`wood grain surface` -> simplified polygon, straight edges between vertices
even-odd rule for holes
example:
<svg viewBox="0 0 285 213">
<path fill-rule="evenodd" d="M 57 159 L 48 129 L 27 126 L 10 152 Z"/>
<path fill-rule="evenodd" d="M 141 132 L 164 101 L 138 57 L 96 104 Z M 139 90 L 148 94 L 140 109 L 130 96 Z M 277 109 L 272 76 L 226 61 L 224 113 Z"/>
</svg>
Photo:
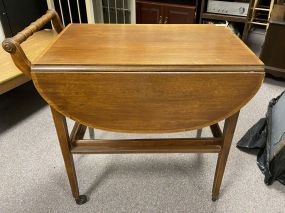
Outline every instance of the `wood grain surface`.
<svg viewBox="0 0 285 213">
<path fill-rule="evenodd" d="M 242 41 L 229 30 L 223 27 L 219 27 L 212 25 L 127 25 L 71 24 L 67 28 L 59 37 L 55 42 L 35 63 L 34 71 L 39 70 L 41 66 L 48 65 L 46 68 L 53 69 L 49 65 L 65 65 L 62 69 L 66 66 L 72 67 L 72 65 L 95 66 L 111 66 L 111 71 L 118 71 L 116 65 L 125 66 L 134 65 L 133 72 L 137 66 L 145 66 L 145 71 L 148 71 L 148 66 L 185 66 L 188 71 L 194 66 L 204 67 L 203 71 L 210 71 L 215 70 L 214 66 L 231 66 L 232 71 L 241 66 L 247 66 L 237 71 L 258 71 L 263 72 L 263 64 L 246 46 Z M 93 71 L 92 69 L 86 68 L 85 70 Z"/>
<path fill-rule="evenodd" d="M 32 77 L 35 85 L 38 91 L 49 104 L 58 111 L 80 123 L 95 128 L 121 132 L 154 133 L 173 132 L 189 130 L 212 125 L 236 112 L 251 99 L 258 90 L 265 74 L 256 72 L 242 73 L 136 73 L 123 72 L 108 73 L 50 72 L 32 72 Z"/>
</svg>

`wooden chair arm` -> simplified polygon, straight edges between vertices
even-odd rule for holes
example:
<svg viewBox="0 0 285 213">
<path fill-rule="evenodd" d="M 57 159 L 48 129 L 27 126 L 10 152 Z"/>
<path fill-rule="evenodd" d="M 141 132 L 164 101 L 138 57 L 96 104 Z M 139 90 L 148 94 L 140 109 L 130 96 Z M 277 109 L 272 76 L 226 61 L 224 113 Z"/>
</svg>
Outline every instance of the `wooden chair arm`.
<svg viewBox="0 0 285 213">
<path fill-rule="evenodd" d="M 20 45 L 20 44 L 26 40 L 36 32 L 38 31 L 46 24 L 50 21 L 52 21 L 53 26 L 57 33 L 61 32 L 63 28 L 63 26 L 57 13 L 55 10 L 48 10 L 47 13 L 20 32 L 14 36 L 15 37 L 5 39 L 2 43 L 2 46 L 5 51 L 11 54 L 11 56 L 15 64 L 22 72 L 28 76 L 30 76 L 31 67 L 31 63 L 29 59 L 27 57 Z"/>
</svg>

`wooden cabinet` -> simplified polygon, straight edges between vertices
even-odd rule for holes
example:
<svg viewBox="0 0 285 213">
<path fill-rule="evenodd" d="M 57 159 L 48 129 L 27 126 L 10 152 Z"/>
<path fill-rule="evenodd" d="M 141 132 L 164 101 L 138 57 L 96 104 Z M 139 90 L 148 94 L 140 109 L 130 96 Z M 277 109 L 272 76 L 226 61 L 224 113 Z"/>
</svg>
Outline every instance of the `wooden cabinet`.
<svg viewBox="0 0 285 213">
<path fill-rule="evenodd" d="M 269 26 L 267 30 L 264 43 L 261 51 L 260 58 L 265 64 L 265 71 L 270 74 L 276 77 L 280 77 L 285 79 L 285 62 L 284 58 L 285 52 L 285 44 L 284 40 L 285 34 L 285 5 L 274 5 L 269 23 Z"/>
<path fill-rule="evenodd" d="M 164 13 L 165 21 L 163 22 L 170 24 L 190 24 L 195 22 L 195 7 L 187 6 L 171 5 L 167 5 L 169 6 L 164 7 Z"/>
<path fill-rule="evenodd" d="M 155 2 L 151 2 L 137 1 L 136 4 L 136 13 L 137 23 L 145 24 L 149 24 L 162 23 L 163 19 L 163 5 Z"/>
<path fill-rule="evenodd" d="M 190 24 L 195 23 L 196 6 L 195 5 L 179 4 L 178 5 L 176 0 L 174 4 L 167 2 L 167 3 L 156 1 L 145 1 L 137 0 L 136 3 L 136 20 L 138 24 Z"/>
</svg>

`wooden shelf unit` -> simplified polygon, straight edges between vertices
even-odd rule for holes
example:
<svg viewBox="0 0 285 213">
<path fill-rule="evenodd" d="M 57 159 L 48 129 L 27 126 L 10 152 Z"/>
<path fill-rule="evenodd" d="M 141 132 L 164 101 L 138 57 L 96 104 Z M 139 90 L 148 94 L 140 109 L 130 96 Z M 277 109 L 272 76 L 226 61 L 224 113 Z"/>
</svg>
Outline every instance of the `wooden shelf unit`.
<svg viewBox="0 0 285 213">
<path fill-rule="evenodd" d="M 139 24 L 190 24 L 197 23 L 196 13 L 197 11 L 197 0 L 177 0 L 179 1 L 171 0 L 136 0 L 136 22 Z"/>
<path fill-rule="evenodd" d="M 254 0 L 249 0 L 249 9 L 248 13 L 246 17 L 242 16 L 229 15 L 223 14 L 218 14 L 206 12 L 208 0 L 202 0 L 201 4 L 200 15 L 199 23 L 203 23 L 203 20 L 217 20 L 233 22 L 240 23 L 244 23 L 244 24 L 241 36 L 243 41 L 245 41 L 247 38 L 247 34 L 246 36 L 245 29 L 247 28 L 249 17 L 251 16 L 252 12 L 252 7 Z"/>
<path fill-rule="evenodd" d="M 245 23 L 247 21 L 246 17 L 245 17 L 230 15 L 217 14 L 205 12 L 201 14 L 201 18 L 204 19 L 222 20 L 227 21 L 236 22 Z"/>
</svg>

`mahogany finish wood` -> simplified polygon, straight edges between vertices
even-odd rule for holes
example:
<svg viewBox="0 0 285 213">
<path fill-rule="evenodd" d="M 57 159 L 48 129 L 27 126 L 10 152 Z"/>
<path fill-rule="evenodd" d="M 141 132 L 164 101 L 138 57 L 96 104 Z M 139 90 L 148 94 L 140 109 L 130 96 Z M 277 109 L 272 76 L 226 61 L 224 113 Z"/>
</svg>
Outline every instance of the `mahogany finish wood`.
<svg viewBox="0 0 285 213">
<path fill-rule="evenodd" d="M 156 2 L 152 2 L 136 1 L 136 23 L 139 24 L 163 24 L 164 19 L 163 14 L 163 5 Z"/>
<path fill-rule="evenodd" d="M 195 23 L 196 6 L 195 6 L 193 1 L 192 4 L 184 2 L 182 4 L 176 1 L 156 1 L 136 0 L 136 23 L 139 24 L 191 24 Z"/>
<path fill-rule="evenodd" d="M 111 153 L 169 153 L 200 152 L 219 153 L 213 187 L 212 199 L 217 200 L 239 112 L 242 107 L 252 98 L 259 88 L 263 80 L 264 75 L 262 62 L 236 37 L 230 32 L 224 28 L 206 25 L 170 25 L 166 26 L 158 25 L 69 25 L 58 37 L 56 41 L 44 52 L 32 66 L 31 73 L 27 70 L 22 70 L 30 75 L 38 91 L 51 107 L 54 121 L 73 195 L 79 205 L 87 201 L 86 196 L 80 195 L 73 161 L 72 154 Z M 210 126 L 214 138 L 178 139 L 97 140 L 83 140 L 83 135 L 86 129 L 85 125 L 114 131 L 141 133 L 158 133 L 183 131 Z M 72 132 L 69 136 L 65 119 L 66 115 L 76 121 Z M 226 118 L 223 132 L 221 132 L 218 122 Z M 24 58 L 18 58 L 18 63 L 23 63 Z"/>
<path fill-rule="evenodd" d="M 164 8 L 164 24 L 194 24 L 195 22 L 196 16 L 195 18 L 196 8 L 195 6 L 187 6 L 173 5 L 169 5 Z"/>
</svg>

